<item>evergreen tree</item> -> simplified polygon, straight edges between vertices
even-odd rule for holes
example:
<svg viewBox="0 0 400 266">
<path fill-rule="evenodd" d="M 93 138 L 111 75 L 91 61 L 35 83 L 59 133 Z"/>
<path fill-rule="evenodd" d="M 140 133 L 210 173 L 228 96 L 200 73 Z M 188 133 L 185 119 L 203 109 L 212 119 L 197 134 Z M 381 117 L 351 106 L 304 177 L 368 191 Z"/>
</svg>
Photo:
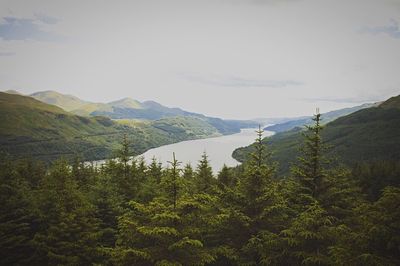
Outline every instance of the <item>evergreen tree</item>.
<svg viewBox="0 0 400 266">
<path fill-rule="evenodd" d="M 179 171 L 180 173 L 179 165 L 182 163 L 175 159 L 175 153 L 173 153 L 173 160 L 167 162 L 172 166 L 170 167 L 172 168 L 168 169 L 166 177 L 163 181 L 163 186 L 166 196 L 173 205 L 173 209 L 175 210 L 176 208 L 177 202 L 181 192 L 183 185 L 183 181 L 181 177 Z"/>
<path fill-rule="evenodd" d="M 162 172 L 162 166 L 161 162 L 157 162 L 156 158 L 154 156 L 148 168 L 147 172 L 147 176 L 148 178 L 153 180 L 155 184 L 159 184 L 161 182 Z"/>
<path fill-rule="evenodd" d="M 233 174 L 231 169 L 224 164 L 221 170 L 218 174 L 218 184 L 220 188 L 230 187 L 234 187 L 235 186 L 237 181 L 236 180 Z"/>
<path fill-rule="evenodd" d="M 318 109 L 313 118 L 314 125 L 306 125 L 307 132 L 303 134 L 305 139 L 304 144 L 301 150 L 302 156 L 298 156 L 298 164 L 292 168 L 293 175 L 299 180 L 300 184 L 304 190 L 304 193 L 316 198 L 318 198 L 323 189 L 323 180 L 326 176 L 323 167 L 325 161 L 323 157 L 323 152 L 326 147 L 323 143 L 321 137 L 321 132 L 323 128 L 321 125 L 321 115 Z"/>
<path fill-rule="evenodd" d="M 194 171 L 190 163 L 188 163 L 184 166 L 183 171 L 183 175 L 184 179 L 189 181 L 193 181 L 194 175 Z"/>
<path fill-rule="evenodd" d="M 122 165 L 123 167 L 123 174 L 124 178 L 127 178 L 128 176 L 129 170 L 129 166 L 128 164 L 130 160 L 131 154 L 130 147 L 129 149 L 130 142 L 129 142 L 126 134 L 124 134 L 123 137 L 121 145 L 122 145 L 121 149 L 117 151 L 117 157 L 119 161 Z"/>
<path fill-rule="evenodd" d="M 0 212 L 0 265 L 30 265 L 32 261 L 31 258 L 35 252 L 31 242 L 35 232 L 35 226 L 37 218 L 37 214 L 32 201 L 32 192 L 27 181 L 28 176 L 20 176 L 17 169 L 22 169 L 7 158 L 0 158 L 0 201 L 1 205 Z M 23 171 L 24 175 L 29 172 Z M 24 164 L 25 168 L 28 165 Z"/>
<path fill-rule="evenodd" d="M 205 151 L 202 156 L 202 159 L 200 160 L 195 173 L 195 187 L 199 193 L 207 193 L 211 192 L 216 182 L 215 177 L 214 179 L 212 169 L 209 164 L 208 157 Z"/>
<path fill-rule="evenodd" d="M 76 181 L 72 178 L 70 169 L 68 165 L 65 161 L 58 161 L 52 167 L 48 175 L 44 177 L 40 188 L 37 192 L 36 201 L 41 219 L 41 230 L 34 236 L 33 243 L 37 249 L 35 263 L 44 265 L 47 264 L 55 265 L 66 264 L 70 265 L 89 264 L 96 262 L 98 254 L 96 252 L 97 239 L 98 235 L 97 224 L 97 219 L 95 219 L 94 209 L 85 196 L 78 188 Z"/>
<path fill-rule="evenodd" d="M 207 228 L 206 223 L 209 220 L 203 218 L 207 204 L 211 199 L 207 196 L 185 196 L 181 190 L 183 182 L 181 175 L 179 173 L 179 163 L 173 153 L 173 160 L 169 162 L 171 166 L 161 183 L 161 188 L 164 193 L 163 197 L 156 198 L 148 204 L 143 204 L 133 201 L 130 202 L 130 210 L 119 219 L 119 225 L 120 231 L 119 236 L 114 254 L 115 263 L 123 265 L 204 265 L 214 260 L 213 252 L 207 248 L 202 240 L 203 236 L 201 233 L 202 228 Z"/>
<path fill-rule="evenodd" d="M 245 167 L 243 175 L 239 182 L 239 188 L 245 199 L 247 207 L 246 213 L 250 216 L 257 216 L 262 210 L 263 204 L 260 200 L 263 196 L 267 188 L 272 182 L 272 178 L 275 170 L 275 166 L 267 161 L 270 159 L 271 153 L 266 151 L 266 147 L 263 143 L 263 131 L 259 125 L 259 129 L 256 131 L 257 135 L 254 145 L 254 151 L 250 155 L 249 161 L 245 163 Z"/>
</svg>

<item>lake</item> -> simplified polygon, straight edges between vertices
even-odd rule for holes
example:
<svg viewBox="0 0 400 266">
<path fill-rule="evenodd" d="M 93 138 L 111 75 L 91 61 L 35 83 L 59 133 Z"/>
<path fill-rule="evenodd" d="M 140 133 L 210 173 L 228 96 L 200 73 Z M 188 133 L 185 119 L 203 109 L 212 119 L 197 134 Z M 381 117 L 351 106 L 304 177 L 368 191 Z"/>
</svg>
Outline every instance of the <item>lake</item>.
<svg viewBox="0 0 400 266">
<path fill-rule="evenodd" d="M 189 162 L 194 168 L 200 159 L 203 152 L 207 153 L 210 164 L 215 172 L 219 171 L 225 163 L 228 166 L 235 166 L 240 163 L 231 157 L 232 153 L 236 148 L 246 146 L 254 142 L 256 135 L 255 131 L 256 129 L 252 128 L 250 129 L 242 129 L 240 133 L 217 137 L 193 140 L 185 141 L 163 146 L 149 150 L 140 156 L 143 156 L 146 162 L 150 163 L 153 157 L 160 161 L 165 166 L 167 165 L 166 161 L 172 161 L 172 153 L 175 152 L 176 158 L 178 161 L 182 162 L 182 166 Z M 275 133 L 270 131 L 265 131 L 264 136 L 270 136 Z"/>
</svg>

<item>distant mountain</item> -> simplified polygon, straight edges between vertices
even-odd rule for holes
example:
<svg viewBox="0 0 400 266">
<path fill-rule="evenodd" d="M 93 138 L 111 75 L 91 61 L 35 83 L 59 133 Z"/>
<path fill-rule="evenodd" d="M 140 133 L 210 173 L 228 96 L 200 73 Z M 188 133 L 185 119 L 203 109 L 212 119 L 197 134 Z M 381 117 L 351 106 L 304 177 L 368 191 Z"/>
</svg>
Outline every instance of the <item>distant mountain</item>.
<svg viewBox="0 0 400 266">
<path fill-rule="evenodd" d="M 15 90 L 7 90 L 3 92 L 6 92 L 4 93 L 12 94 L 23 95 L 21 93 Z"/>
<path fill-rule="evenodd" d="M 400 160 L 400 95 L 391 98 L 377 106 L 362 109 L 348 115 L 339 118 L 327 124 L 322 132 L 322 139 L 333 148 L 328 151 L 327 157 L 332 158 L 338 156 L 340 162 L 350 165 L 362 161 L 387 160 Z M 264 143 L 268 143 L 268 147 L 273 153 L 272 160 L 277 161 L 280 165 L 280 172 L 284 173 L 288 172 L 291 164 L 295 162 L 298 155 L 298 151 L 300 146 L 303 141 L 302 133 L 303 129 L 298 127 L 289 131 L 279 133 L 269 138 L 264 139 Z M 233 154 L 234 158 L 240 161 L 244 161 L 253 148 L 252 146 L 240 148 L 235 150 Z"/>
<path fill-rule="evenodd" d="M 140 102 L 130 98 L 126 98 L 108 103 L 93 103 L 81 100 L 74 96 L 66 95 L 51 91 L 33 93 L 31 96 L 46 103 L 55 105 L 60 107 L 75 114 L 83 116 L 104 116 L 113 119 L 133 119 L 154 120 L 158 120 L 163 118 L 180 116 L 191 117 L 195 117 L 203 120 L 217 128 L 221 134 L 230 134 L 240 132 L 240 129 L 246 127 L 253 127 L 257 126 L 257 122 L 252 121 L 232 120 L 225 120 L 217 118 L 209 117 L 199 114 L 186 111 L 179 108 L 170 108 L 153 101 Z"/>
<path fill-rule="evenodd" d="M 119 147 L 123 134 L 127 134 L 128 138 L 132 141 L 132 148 L 135 154 L 140 154 L 151 148 L 180 141 L 222 135 L 220 131 L 210 123 L 203 119 L 195 117 L 169 117 L 152 121 L 122 120 L 114 121 L 109 118 L 100 116 L 92 117 L 85 117 L 72 114 L 54 105 L 47 104 L 30 97 L 0 92 L 0 151 L 8 153 L 15 158 L 32 157 L 46 161 L 51 161 L 62 156 L 68 158 L 79 156 L 85 160 L 105 159 L 112 156 L 112 151 Z"/>
<path fill-rule="evenodd" d="M 66 95 L 59 93 L 55 91 L 43 91 L 41 92 L 37 92 L 30 95 L 32 97 L 40 101 L 50 104 L 55 105 L 67 111 L 70 111 L 81 108 L 83 106 L 89 102 L 87 102 L 82 100 L 77 97 L 70 95 Z"/>
<path fill-rule="evenodd" d="M 311 115 L 307 117 L 300 117 L 296 119 L 292 119 L 287 121 L 270 126 L 266 127 L 265 130 L 277 132 L 281 132 L 290 130 L 296 127 L 302 127 L 306 125 L 309 125 L 313 123 Z M 341 109 L 328 112 L 321 115 L 322 123 L 325 124 L 330 122 L 342 116 L 344 116 L 357 111 L 363 109 L 378 105 L 380 103 L 369 103 L 353 107 Z"/>
<path fill-rule="evenodd" d="M 123 99 L 108 103 L 108 105 L 113 106 L 111 107 L 124 108 L 141 109 L 143 108 L 141 103 L 139 101 L 129 98 L 123 98 Z"/>
</svg>

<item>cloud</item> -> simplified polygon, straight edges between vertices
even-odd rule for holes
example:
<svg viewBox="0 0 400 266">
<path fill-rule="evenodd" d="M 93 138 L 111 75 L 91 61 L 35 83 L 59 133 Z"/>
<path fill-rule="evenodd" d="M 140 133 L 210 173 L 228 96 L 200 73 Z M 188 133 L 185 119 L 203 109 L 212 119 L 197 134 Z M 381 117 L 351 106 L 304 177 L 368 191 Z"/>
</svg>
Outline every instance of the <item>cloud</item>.
<svg viewBox="0 0 400 266">
<path fill-rule="evenodd" d="M 185 79 L 192 82 L 200 83 L 208 85 L 228 87 L 253 87 L 276 88 L 281 88 L 291 86 L 297 86 L 304 85 L 304 83 L 299 81 L 291 80 L 273 80 L 251 79 L 247 79 L 239 77 L 227 77 L 215 76 L 215 75 L 207 77 L 198 76 L 190 74 L 181 74 L 180 76 Z"/>
<path fill-rule="evenodd" d="M 15 52 L 0 52 L 0 57 L 5 56 L 12 56 L 16 54 Z"/>
<path fill-rule="evenodd" d="M 399 22 L 393 19 L 390 19 L 388 25 L 381 26 L 375 27 L 363 27 L 365 28 L 361 29 L 361 33 L 367 33 L 376 35 L 379 34 L 385 34 L 393 38 L 395 38 L 400 39 L 400 29 Z"/>
<path fill-rule="evenodd" d="M 40 24 L 43 20 L 47 20 L 47 22 L 54 22 L 54 20 L 49 20 L 49 16 L 45 19 L 31 19 L 11 17 L 3 17 L 3 23 L 0 22 L 0 38 L 7 41 L 16 40 L 32 40 L 46 42 L 55 42 L 62 41 L 64 38 L 56 34 L 42 30 Z"/>
<path fill-rule="evenodd" d="M 35 17 L 40 21 L 43 23 L 52 25 L 58 23 L 59 21 L 59 19 L 54 17 L 52 17 L 42 13 L 35 13 Z"/>
</svg>

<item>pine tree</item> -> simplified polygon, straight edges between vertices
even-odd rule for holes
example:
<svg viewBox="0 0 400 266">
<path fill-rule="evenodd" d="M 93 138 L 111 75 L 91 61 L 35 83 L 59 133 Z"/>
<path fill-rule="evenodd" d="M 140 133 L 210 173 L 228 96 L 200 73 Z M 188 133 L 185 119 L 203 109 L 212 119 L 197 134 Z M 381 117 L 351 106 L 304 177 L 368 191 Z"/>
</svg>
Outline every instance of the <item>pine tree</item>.
<svg viewBox="0 0 400 266">
<path fill-rule="evenodd" d="M 216 182 L 215 177 L 214 179 L 212 169 L 209 164 L 208 157 L 205 151 L 202 156 L 202 159 L 200 160 L 195 173 L 195 188 L 197 192 L 202 193 L 207 193 L 211 192 Z"/>
<path fill-rule="evenodd" d="M 0 212 L 0 265 L 32 265 L 32 257 L 35 251 L 33 246 L 31 245 L 31 241 L 35 233 L 35 227 L 37 218 L 37 213 L 32 202 L 33 198 L 28 181 L 30 172 L 22 171 L 24 175 L 20 176 L 17 170 L 23 168 L 11 162 L 10 159 L 2 157 L 0 160 L 0 201 L 1 205 Z"/>
<path fill-rule="evenodd" d="M 236 181 L 235 177 L 234 177 L 231 169 L 224 164 L 221 170 L 218 174 L 218 184 L 220 188 L 230 187 L 234 187 L 236 185 Z"/>
<path fill-rule="evenodd" d="M 171 167 L 168 172 L 170 172 L 168 176 L 164 181 L 165 193 L 166 191 L 167 196 L 173 204 L 173 208 L 175 211 L 180 191 L 183 185 L 183 180 L 181 180 L 179 165 L 182 163 L 175 159 L 175 153 L 173 153 L 173 160 L 168 162 L 171 166 Z"/>
<path fill-rule="evenodd" d="M 275 166 L 267 160 L 270 160 L 271 153 L 266 151 L 266 147 L 263 142 L 263 131 L 259 125 L 259 129 L 255 132 L 257 133 L 257 137 L 253 146 L 254 150 L 250 155 L 250 160 L 244 164 L 245 169 L 242 177 L 239 182 L 239 187 L 241 192 L 245 198 L 247 207 L 247 215 L 253 216 L 258 215 L 262 209 L 263 205 L 260 201 L 261 197 L 263 196 L 268 185 L 272 183 L 272 178 L 275 170 Z"/>
<path fill-rule="evenodd" d="M 37 250 L 36 254 L 35 263 L 56 265 L 63 264 L 75 265 L 84 264 L 92 264 L 98 259 L 98 255 L 96 251 L 96 246 L 98 235 L 97 221 L 93 207 L 85 196 L 78 188 L 76 181 L 72 178 L 70 169 L 68 165 L 65 161 L 58 161 L 52 167 L 48 175 L 43 178 L 41 187 L 37 192 L 36 199 L 36 203 L 40 213 L 42 230 L 37 233 L 33 239 L 33 243 Z"/>
<path fill-rule="evenodd" d="M 124 134 L 123 137 L 121 145 L 122 145 L 121 149 L 117 151 L 117 154 L 119 162 L 123 165 L 123 175 L 125 179 L 128 177 L 129 170 L 129 166 L 128 164 L 131 156 L 131 152 L 129 146 L 130 146 L 130 142 L 129 142 L 126 134 Z"/>
<path fill-rule="evenodd" d="M 179 172 L 179 163 L 173 153 L 173 160 L 169 162 L 171 166 L 168 170 L 161 183 L 162 196 L 154 199 L 146 205 L 135 201 L 130 201 L 130 208 L 127 213 L 120 217 L 119 222 L 119 236 L 114 253 L 115 264 L 124 265 L 204 265 L 214 260 L 213 252 L 207 248 L 202 240 L 204 236 L 201 232 L 202 228 L 207 228 L 207 219 L 203 218 L 208 202 L 213 201 L 208 195 L 194 196 L 185 195 L 182 190 L 183 180 Z"/>
<path fill-rule="evenodd" d="M 322 165 L 326 162 L 323 156 L 323 152 L 326 148 L 321 139 L 321 132 L 323 128 L 321 125 L 321 115 L 318 108 L 313 118 L 314 125 L 306 125 L 307 132 L 303 134 L 305 141 L 301 150 L 302 156 L 298 157 L 298 164 L 294 167 L 292 169 L 293 174 L 299 181 L 304 190 L 304 192 L 314 198 L 318 198 L 323 189 L 323 182 L 326 174 Z"/>
<path fill-rule="evenodd" d="M 162 172 L 162 166 L 161 162 L 157 162 L 156 158 L 154 156 L 148 168 L 147 173 L 147 177 L 153 180 L 155 184 L 159 184 L 161 182 Z"/>
</svg>

